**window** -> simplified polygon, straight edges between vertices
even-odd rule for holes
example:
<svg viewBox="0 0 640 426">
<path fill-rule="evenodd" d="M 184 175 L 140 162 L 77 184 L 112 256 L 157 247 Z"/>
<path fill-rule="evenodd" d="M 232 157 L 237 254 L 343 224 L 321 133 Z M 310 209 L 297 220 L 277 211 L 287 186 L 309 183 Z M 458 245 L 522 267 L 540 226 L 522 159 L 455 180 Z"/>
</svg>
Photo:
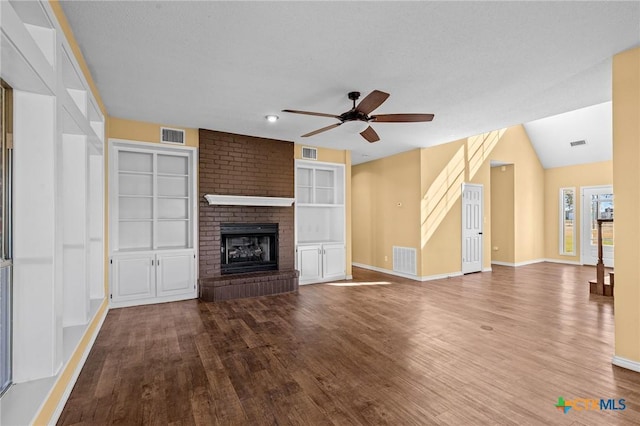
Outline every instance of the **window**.
<svg viewBox="0 0 640 426">
<path fill-rule="evenodd" d="M 591 244 L 596 247 L 598 243 L 598 228 L 597 223 L 598 219 L 613 219 L 614 207 L 614 196 L 611 192 L 607 194 L 595 194 L 591 195 Z M 612 222 L 604 222 L 602 225 L 602 242 L 603 246 L 614 246 L 614 230 Z"/>
<path fill-rule="evenodd" d="M 12 93 L 10 88 L 0 79 L 0 395 L 11 385 L 12 358 L 11 337 L 12 300 L 11 293 L 12 289 L 11 272 L 11 174 L 12 158 L 10 149 L 12 133 Z"/>
<path fill-rule="evenodd" d="M 575 255 L 575 234 L 575 188 L 560 188 L 560 254 L 565 255 Z"/>
</svg>

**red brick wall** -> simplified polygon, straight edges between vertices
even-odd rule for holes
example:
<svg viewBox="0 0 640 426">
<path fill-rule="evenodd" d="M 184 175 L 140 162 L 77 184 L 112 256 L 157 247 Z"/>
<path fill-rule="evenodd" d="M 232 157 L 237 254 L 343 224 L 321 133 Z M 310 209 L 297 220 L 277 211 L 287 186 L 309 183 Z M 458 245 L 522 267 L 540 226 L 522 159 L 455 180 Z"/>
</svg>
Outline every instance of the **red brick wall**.
<svg viewBox="0 0 640 426">
<path fill-rule="evenodd" d="M 204 194 L 259 196 L 294 197 L 294 146 L 292 142 L 274 140 L 200 129 L 199 134 L 199 274 L 201 279 L 220 275 L 220 223 L 279 223 L 279 267 L 281 271 L 294 269 L 294 207 L 209 206 L 204 198 Z"/>
</svg>

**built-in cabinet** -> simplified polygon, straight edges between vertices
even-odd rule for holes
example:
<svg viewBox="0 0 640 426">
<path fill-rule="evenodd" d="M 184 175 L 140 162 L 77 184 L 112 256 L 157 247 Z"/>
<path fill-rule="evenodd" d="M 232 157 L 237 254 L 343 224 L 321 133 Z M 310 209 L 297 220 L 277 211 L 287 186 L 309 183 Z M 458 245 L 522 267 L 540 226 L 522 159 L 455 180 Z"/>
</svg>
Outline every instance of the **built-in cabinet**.
<svg viewBox="0 0 640 426">
<path fill-rule="evenodd" d="M 306 284 L 340 279 L 344 279 L 346 274 L 345 231 L 345 169 L 343 164 L 325 163 L 312 161 L 296 160 L 296 266 L 300 273 L 299 284 Z"/>
<path fill-rule="evenodd" d="M 185 299 L 196 297 L 195 209 L 195 151 L 191 148 L 166 147 L 156 144 L 138 143 L 110 140 L 110 181 L 111 185 L 110 198 L 111 283 L 111 300 L 113 305 L 119 306 Z"/>
<path fill-rule="evenodd" d="M 118 302 L 142 299 L 149 299 L 180 295 L 191 295 L 195 290 L 195 255 L 193 250 L 163 252 L 123 254 L 115 256 L 112 260 L 113 283 L 112 292 L 112 300 Z"/>
</svg>

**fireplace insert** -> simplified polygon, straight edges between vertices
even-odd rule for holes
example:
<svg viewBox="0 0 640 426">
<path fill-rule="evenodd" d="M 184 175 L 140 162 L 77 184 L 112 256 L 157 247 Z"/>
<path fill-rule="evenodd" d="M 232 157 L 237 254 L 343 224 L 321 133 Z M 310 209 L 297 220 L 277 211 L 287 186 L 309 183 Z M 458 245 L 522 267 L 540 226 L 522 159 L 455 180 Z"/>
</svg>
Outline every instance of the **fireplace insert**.
<svg viewBox="0 0 640 426">
<path fill-rule="evenodd" d="M 276 270 L 278 269 L 278 224 L 255 224 L 240 223 L 236 224 L 221 224 L 221 274 L 231 274 Z"/>
</svg>

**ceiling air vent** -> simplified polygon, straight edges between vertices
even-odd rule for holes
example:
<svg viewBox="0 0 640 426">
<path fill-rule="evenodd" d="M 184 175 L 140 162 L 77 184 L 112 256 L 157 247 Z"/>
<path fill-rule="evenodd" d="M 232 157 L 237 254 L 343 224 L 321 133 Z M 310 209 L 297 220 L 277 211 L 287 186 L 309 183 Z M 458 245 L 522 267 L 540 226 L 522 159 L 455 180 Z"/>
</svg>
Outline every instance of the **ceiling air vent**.
<svg viewBox="0 0 640 426">
<path fill-rule="evenodd" d="M 164 143 L 180 144 L 183 145 L 185 144 L 185 130 L 176 129 L 161 127 L 161 142 Z"/>
<path fill-rule="evenodd" d="M 587 144 L 585 140 L 579 140 L 577 141 L 570 142 L 570 146 L 573 147 Z"/>
<path fill-rule="evenodd" d="M 317 150 L 316 148 L 306 147 L 302 147 L 302 158 L 305 159 L 313 160 L 317 160 Z"/>
</svg>

